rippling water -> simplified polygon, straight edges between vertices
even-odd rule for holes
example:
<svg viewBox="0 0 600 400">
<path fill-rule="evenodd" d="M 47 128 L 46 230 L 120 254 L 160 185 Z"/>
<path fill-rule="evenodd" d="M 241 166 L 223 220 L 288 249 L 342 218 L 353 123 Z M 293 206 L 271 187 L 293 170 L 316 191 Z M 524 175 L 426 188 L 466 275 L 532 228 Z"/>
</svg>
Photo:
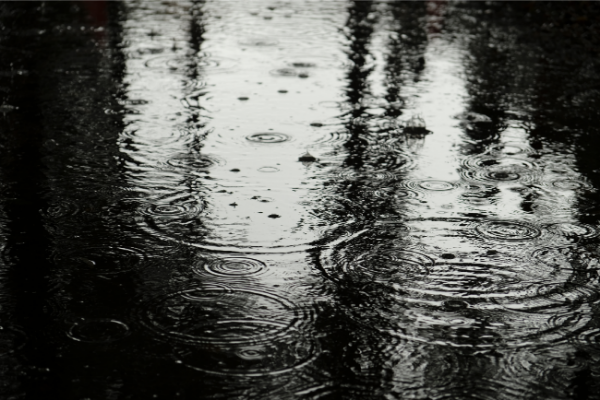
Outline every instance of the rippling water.
<svg viewBox="0 0 600 400">
<path fill-rule="evenodd" d="M 598 7 L 593 3 L 486 3 L 355 1 L 131 1 L 119 2 L 5 2 L 0 4 L 0 227 L 0 397 L 8 399 L 592 399 L 600 399 L 600 260 L 598 128 Z"/>
</svg>

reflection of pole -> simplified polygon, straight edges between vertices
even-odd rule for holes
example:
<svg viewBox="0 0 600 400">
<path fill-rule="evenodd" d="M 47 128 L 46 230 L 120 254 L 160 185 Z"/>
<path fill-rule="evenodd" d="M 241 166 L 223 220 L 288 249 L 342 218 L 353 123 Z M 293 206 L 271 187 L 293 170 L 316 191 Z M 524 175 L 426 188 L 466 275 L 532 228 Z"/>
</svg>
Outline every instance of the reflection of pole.
<svg viewBox="0 0 600 400">
<path fill-rule="evenodd" d="M 367 66 L 367 58 L 369 54 L 368 46 L 373 32 L 373 20 L 370 15 L 373 6 L 372 2 L 354 1 L 349 4 L 348 32 L 347 37 L 349 44 L 347 52 L 350 63 L 350 68 L 347 74 L 347 85 L 346 94 L 350 107 L 349 120 L 346 124 L 346 128 L 350 134 L 350 139 L 344 144 L 350 151 L 344 165 L 358 169 L 363 166 L 365 152 L 368 144 L 365 139 L 369 132 L 367 106 L 364 99 L 369 93 L 368 77 L 373 70 L 373 66 Z"/>
</svg>

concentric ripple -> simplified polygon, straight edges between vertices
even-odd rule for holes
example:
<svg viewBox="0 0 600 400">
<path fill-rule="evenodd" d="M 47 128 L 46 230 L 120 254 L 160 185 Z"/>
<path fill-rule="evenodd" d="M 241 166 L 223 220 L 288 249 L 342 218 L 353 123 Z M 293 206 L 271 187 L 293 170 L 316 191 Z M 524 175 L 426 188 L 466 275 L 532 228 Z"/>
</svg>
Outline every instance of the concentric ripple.
<svg viewBox="0 0 600 400">
<path fill-rule="evenodd" d="M 526 241 L 534 239 L 541 235 L 541 229 L 527 223 L 514 221 L 493 220 L 480 223 L 474 230 L 481 236 L 488 239 L 507 241 Z"/>
<path fill-rule="evenodd" d="M 551 186 L 557 189 L 562 190 L 568 191 L 579 190 L 589 190 L 593 188 L 593 186 L 583 180 L 577 179 L 571 178 L 573 179 L 567 178 L 559 178 L 561 179 L 556 179 L 550 182 Z"/>
<path fill-rule="evenodd" d="M 537 167 L 534 163 L 522 158 L 510 157 L 496 157 L 488 155 L 479 155 L 463 159 L 462 164 L 463 168 L 461 174 L 466 181 L 471 181 L 487 183 L 497 183 L 519 181 L 535 181 L 540 173 Z"/>
<path fill-rule="evenodd" d="M 573 223 L 564 222 L 551 224 L 547 227 L 549 231 L 556 235 L 562 236 L 571 242 L 577 242 L 581 240 L 589 239 L 598 237 L 600 232 L 597 228 L 593 226 L 588 224 L 578 223 Z"/>
<path fill-rule="evenodd" d="M 244 257 L 226 257 L 224 258 L 220 258 L 207 263 L 203 263 L 202 268 L 207 272 L 214 275 L 222 277 L 241 277 L 257 275 L 263 272 L 266 268 L 266 264 L 258 260 Z"/>
<path fill-rule="evenodd" d="M 312 361 L 319 351 L 316 341 L 309 337 L 303 336 L 298 332 L 290 332 L 284 337 L 278 337 L 258 343 L 246 343 L 238 344 L 186 347 L 178 348 L 175 353 L 176 362 L 198 371 L 225 376 L 237 376 L 252 377 L 283 374 L 302 367 Z"/>
<path fill-rule="evenodd" d="M 446 181 L 429 179 L 425 179 L 421 180 L 407 180 L 404 184 L 409 188 L 417 191 L 424 192 L 437 192 L 454 190 L 457 186 L 455 183 Z"/>
<path fill-rule="evenodd" d="M 245 288 L 198 287 L 175 292 L 153 300 L 144 305 L 141 311 L 141 320 L 146 328 L 166 340 L 172 340 L 186 344 L 203 344 L 226 345 L 256 344 L 287 335 L 307 321 L 307 317 L 288 300 L 271 293 Z"/>
<path fill-rule="evenodd" d="M 158 56 L 148 60 L 143 64 L 148 68 L 158 70 L 163 69 L 173 71 L 181 70 L 186 68 L 191 64 L 205 71 L 210 71 L 211 73 L 226 72 L 230 71 L 236 68 L 238 64 L 237 60 L 220 57 L 216 57 L 209 53 L 200 53 L 194 57 L 175 57 L 168 55 Z"/>
<path fill-rule="evenodd" d="M 215 156 L 207 154 L 180 154 L 172 157 L 165 163 L 172 167 L 193 170 L 206 170 L 214 166 L 220 166 L 225 165 L 225 161 Z"/>
<path fill-rule="evenodd" d="M 88 319 L 74 323 L 67 332 L 67 336 L 76 341 L 90 343 L 110 343 L 124 338 L 129 335 L 130 331 L 129 327 L 124 323 L 120 321 L 112 319 Z"/>
<path fill-rule="evenodd" d="M 257 133 L 250 135 L 246 137 L 247 140 L 254 143 L 263 143 L 268 144 L 277 143 L 281 143 L 289 141 L 292 138 L 288 135 L 283 133 L 275 132 L 260 132 L 262 133 Z"/>
<path fill-rule="evenodd" d="M 175 203 L 164 202 L 166 203 L 157 202 L 145 205 L 141 207 L 140 211 L 142 215 L 152 218 L 156 221 L 163 222 L 172 220 L 176 220 L 180 221 L 193 219 L 203 212 L 204 208 L 204 204 L 196 201 L 187 201 L 189 202 Z"/>
</svg>

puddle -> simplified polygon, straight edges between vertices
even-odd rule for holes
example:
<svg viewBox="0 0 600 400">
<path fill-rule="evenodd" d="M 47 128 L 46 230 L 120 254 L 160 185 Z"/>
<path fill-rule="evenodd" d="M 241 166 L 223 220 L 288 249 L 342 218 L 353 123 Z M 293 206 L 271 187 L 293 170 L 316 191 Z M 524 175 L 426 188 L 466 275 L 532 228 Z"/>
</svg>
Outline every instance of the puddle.
<svg viewBox="0 0 600 400">
<path fill-rule="evenodd" d="M 598 43 L 594 22 L 599 13 L 594 3 L 410 2 L 282 2 L 238 1 L 85 2 L 5 2 L 0 5 L 0 144 L 0 310 L 1 398 L 329 399 L 590 398 L 600 390 L 596 380 L 600 355 L 600 162 L 598 150 Z"/>
</svg>

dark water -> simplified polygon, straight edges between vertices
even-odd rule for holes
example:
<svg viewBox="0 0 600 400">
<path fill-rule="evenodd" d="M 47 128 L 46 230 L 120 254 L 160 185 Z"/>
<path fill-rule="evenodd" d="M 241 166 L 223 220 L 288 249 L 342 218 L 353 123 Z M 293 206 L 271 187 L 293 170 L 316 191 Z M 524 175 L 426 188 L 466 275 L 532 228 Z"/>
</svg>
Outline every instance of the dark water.
<svg viewBox="0 0 600 400">
<path fill-rule="evenodd" d="M 0 399 L 600 399 L 600 157 L 600 11 L 595 3 L 256 1 L 2 2 L 0 10 Z"/>
</svg>

